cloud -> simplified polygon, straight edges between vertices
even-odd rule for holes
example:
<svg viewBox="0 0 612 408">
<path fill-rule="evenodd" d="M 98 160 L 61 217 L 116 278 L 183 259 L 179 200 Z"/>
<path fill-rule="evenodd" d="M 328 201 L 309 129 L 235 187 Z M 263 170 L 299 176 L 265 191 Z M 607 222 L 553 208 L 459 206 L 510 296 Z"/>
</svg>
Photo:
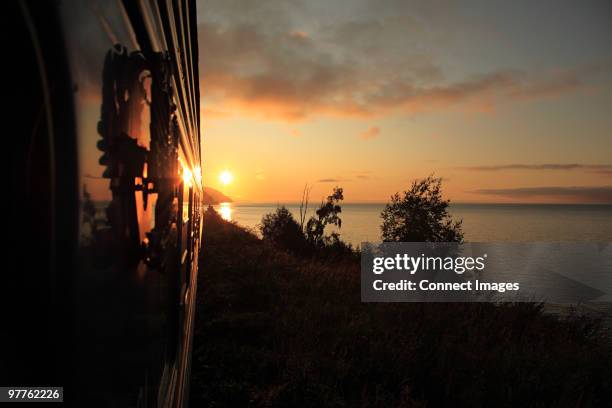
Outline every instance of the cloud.
<svg viewBox="0 0 612 408">
<path fill-rule="evenodd" d="M 546 199 L 557 202 L 562 201 L 568 202 L 591 203 L 612 203 L 612 186 L 584 187 L 572 186 L 574 187 L 532 187 L 516 188 L 494 189 L 482 189 L 473 191 L 478 194 L 501 196 L 514 199 L 524 199 L 528 200 L 535 199 Z"/>
<path fill-rule="evenodd" d="M 549 79 L 523 84 L 510 91 L 508 94 L 509 97 L 517 100 L 524 100 L 545 99 L 554 98 L 564 94 L 584 89 L 586 85 L 576 72 L 570 71 Z"/>
<path fill-rule="evenodd" d="M 307 32 L 297 30 L 290 33 L 290 37 L 299 41 L 307 41 L 311 38 L 310 37 Z"/>
<path fill-rule="evenodd" d="M 353 76 L 351 66 L 335 61 L 323 52 L 313 50 L 303 37 L 296 41 L 295 36 L 265 30 L 262 26 L 247 24 L 224 26 L 213 21 L 199 25 L 199 34 L 201 38 L 202 90 L 204 104 L 217 110 L 260 115 L 265 117 L 290 121 L 305 118 L 314 112 L 360 110 L 349 91 Z"/>
<path fill-rule="evenodd" d="M 315 23 L 303 17 L 303 9 L 315 6 L 296 1 L 290 5 L 272 2 L 217 2 L 211 1 L 199 24 L 202 98 L 205 108 L 212 112 L 231 112 L 235 115 L 249 115 L 284 121 L 298 121 L 317 116 L 372 118 L 390 114 L 411 114 L 452 109 L 489 113 L 502 103 L 557 97 L 585 88 L 589 77 L 604 72 L 595 68 L 578 68 L 561 71 L 533 73 L 512 69 L 504 69 L 447 79 L 443 70 L 418 42 L 430 34 L 426 24 L 409 15 L 364 16 L 352 19 L 345 16 L 327 20 L 318 15 Z"/>
<path fill-rule="evenodd" d="M 350 180 L 335 178 L 324 178 L 316 181 L 318 183 L 330 183 L 345 182 Z"/>
<path fill-rule="evenodd" d="M 546 76 L 537 81 L 526 83 L 509 93 L 508 97 L 519 100 L 546 99 L 554 98 L 564 94 L 587 89 L 589 86 L 586 79 L 608 73 L 612 70 L 612 63 L 609 61 L 601 61 L 599 62 L 580 66 L 573 69 L 558 70 L 551 72 Z"/>
<path fill-rule="evenodd" d="M 563 170 L 567 171 L 576 170 L 584 170 L 595 173 L 608 175 L 612 174 L 612 164 L 606 165 L 585 164 L 575 163 L 547 163 L 543 164 L 514 164 L 494 165 L 474 166 L 460 167 L 461 170 L 488 172 L 493 171 L 520 170 L 533 170 L 537 171 L 556 170 Z"/>
<path fill-rule="evenodd" d="M 372 126 L 365 131 L 360 134 L 360 138 L 364 140 L 368 140 L 378 138 L 380 135 L 380 128 L 377 126 Z"/>
</svg>

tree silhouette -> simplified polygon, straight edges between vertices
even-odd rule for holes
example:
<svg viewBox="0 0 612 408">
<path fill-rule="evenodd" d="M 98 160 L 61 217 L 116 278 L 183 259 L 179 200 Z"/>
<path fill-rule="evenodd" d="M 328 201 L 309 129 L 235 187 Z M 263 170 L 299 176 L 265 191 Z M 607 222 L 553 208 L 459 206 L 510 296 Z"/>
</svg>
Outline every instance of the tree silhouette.
<svg viewBox="0 0 612 408">
<path fill-rule="evenodd" d="M 414 181 L 410 189 L 403 192 L 403 198 L 398 192 L 391 197 L 391 202 L 387 204 L 381 214 L 383 221 L 381 228 L 383 242 L 463 242 L 462 221 L 454 221 L 447 210 L 450 200 L 443 200 L 441 190 L 442 179 L 431 175 L 423 179 Z"/>
<path fill-rule="evenodd" d="M 343 189 L 340 187 L 334 187 L 332 195 L 328 196 L 325 202 L 322 202 L 320 207 L 316 212 L 316 216 L 311 217 L 307 222 L 305 232 L 308 242 L 315 247 L 320 247 L 329 244 L 333 244 L 339 240 L 339 233 L 333 232 L 328 236 L 323 235 L 326 225 L 334 225 L 341 229 L 341 220 L 339 216 L 341 209 L 340 203 L 343 199 Z"/>
</svg>

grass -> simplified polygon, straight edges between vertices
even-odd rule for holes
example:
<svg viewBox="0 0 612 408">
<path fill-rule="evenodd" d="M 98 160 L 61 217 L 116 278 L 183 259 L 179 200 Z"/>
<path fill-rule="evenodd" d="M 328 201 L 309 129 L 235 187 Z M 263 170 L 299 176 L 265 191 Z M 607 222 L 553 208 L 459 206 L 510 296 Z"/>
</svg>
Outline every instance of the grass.
<svg viewBox="0 0 612 408">
<path fill-rule="evenodd" d="M 367 304 L 360 301 L 359 258 L 348 256 L 324 263 L 311 259 L 297 258 L 270 246 L 245 229 L 222 220 L 209 210 L 205 217 L 203 255 L 199 280 L 191 391 L 191 406 L 232 407 L 240 406 L 291 407 L 301 406 L 324 407 L 524 406 L 601 406 L 612 400 L 612 349 L 607 335 L 596 321 L 583 316 L 572 316 L 562 319 L 542 313 L 542 304 Z"/>
</svg>

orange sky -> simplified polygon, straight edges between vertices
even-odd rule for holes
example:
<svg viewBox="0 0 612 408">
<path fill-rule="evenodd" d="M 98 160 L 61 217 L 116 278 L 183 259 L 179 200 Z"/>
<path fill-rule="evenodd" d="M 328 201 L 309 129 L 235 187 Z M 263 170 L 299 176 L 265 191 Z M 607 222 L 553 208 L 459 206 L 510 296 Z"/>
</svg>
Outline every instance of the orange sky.
<svg viewBox="0 0 612 408">
<path fill-rule="evenodd" d="M 334 185 L 344 186 L 346 202 L 385 201 L 392 193 L 407 188 L 412 179 L 433 173 L 444 178 L 444 192 L 451 200 L 473 202 L 612 202 L 612 115 L 612 54 L 607 40 L 612 37 L 612 11 L 608 2 L 502 2 L 470 1 L 457 8 L 455 2 L 372 2 L 365 0 L 346 5 L 320 1 L 254 2 L 205 1 L 199 8 L 199 27 L 204 183 L 242 202 L 298 202 L 305 182 L 312 186 L 311 198 L 315 201 L 329 193 Z M 234 181 L 224 187 L 217 177 L 224 169 L 233 172 Z"/>
</svg>

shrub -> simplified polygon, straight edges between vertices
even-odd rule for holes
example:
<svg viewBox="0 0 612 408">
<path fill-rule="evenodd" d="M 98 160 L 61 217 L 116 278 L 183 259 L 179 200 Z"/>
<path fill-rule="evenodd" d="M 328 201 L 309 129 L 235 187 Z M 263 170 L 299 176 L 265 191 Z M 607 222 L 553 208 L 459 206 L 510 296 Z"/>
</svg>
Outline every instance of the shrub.
<svg viewBox="0 0 612 408">
<path fill-rule="evenodd" d="M 300 226 L 291 213 L 286 207 L 282 206 L 277 208 L 275 212 L 263 216 L 260 228 L 261 233 L 264 240 L 269 242 L 278 247 L 296 253 L 302 253 L 307 251 L 308 244 Z"/>
<path fill-rule="evenodd" d="M 332 194 L 321 205 L 304 226 L 305 208 L 308 209 L 307 192 L 303 198 L 300 213 L 300 224 L 284 206 L 278 207 L 275 212 L 267 214 L 263 217 L 259 228 L 264 240 L 279 248 L 301 256 L 316 256 L 321 259 L 338 258 L 355 255 L 353 247 L 340 239 L 339 233 L 333 232 L 325 235 L 325 228 L 330 225 L 340 228 L 342 224 L 340 217 L 341 209 L 340 203 L 343 199 L 343 188 L 335 187 Z M 305 188 L 306 193 L 309 188 Z"/>
</svg>

